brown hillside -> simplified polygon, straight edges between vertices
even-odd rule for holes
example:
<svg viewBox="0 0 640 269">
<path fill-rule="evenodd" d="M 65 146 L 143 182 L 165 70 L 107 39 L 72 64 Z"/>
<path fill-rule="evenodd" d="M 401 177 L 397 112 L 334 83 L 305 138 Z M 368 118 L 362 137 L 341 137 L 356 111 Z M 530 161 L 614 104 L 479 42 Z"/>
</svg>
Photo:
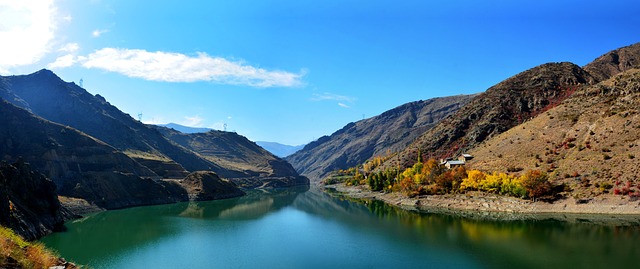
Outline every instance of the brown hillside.
<svg viewBox="0 0 640 269">
<path fill-rule="evenodd" d="M 397 156 L 386 162 L 385 166 L 395 167 L 399 165 L 405 167 L 412 165 L 417 158 L 418 150 L 427 158 L 435 158 L 448 157 L 472 148 L 487 139 L 506 131 L 527 119 L 535 116 L 559 103 L 573 93 L 576 88 L 593 80 L 589 74 L 575 64 L 565 62 L 544 64 L 516 75 L 490 88 L 485 92 L 479 95 L 462 108 L 419 137 L 408 147 Z"/>
<path fill-rule="evenodd" d="M 588 72 L 599 81 L 603 81 L 612 77 L 617 74 L 630 69 L 640 67 L 640 43 L 636 43 L 636 44 L 611 51 L 599 57 L 592 62 L 583 67 Z"/>
<path fill-rule="evenodd" d="M 636 190 L 640 171 L 640 69 L 632 69 L 594 86 L 582 87 L 560 105 L 486 142 L 469 152 L 477 157 L 468 163 L 469 167 L 489 171 L 511 171 L 539 169 L 550 173 L 550 177 L 556 184 L 565 183 L 573 189 L 572 194 L 578 198 L 591 197 L 617 189 L 622 192 L 628 180 L 631 191 Z"/>
</svg>

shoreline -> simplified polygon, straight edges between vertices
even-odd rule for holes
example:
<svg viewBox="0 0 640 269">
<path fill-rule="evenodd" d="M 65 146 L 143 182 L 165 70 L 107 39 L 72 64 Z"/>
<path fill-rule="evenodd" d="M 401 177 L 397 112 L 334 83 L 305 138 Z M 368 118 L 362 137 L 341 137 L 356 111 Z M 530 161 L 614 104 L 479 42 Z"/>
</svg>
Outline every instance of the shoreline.
<svg viewBox="0 0 640 269">
<path fill-rule="evenodd" d="M 325 191 L 355 199 L 378 200 L 405 210 L 423 213 L 448 214 L 467 218 L 498 221 L 533 220 L 555 220 L 571 222 L 581 222 L 603 224 L 626 225 L 640 225 L 640 200 L 632 201 L 627 197 L 623 196 L 605 195 L 599 196 L 586 200 L 577 200 L 572 197 L 555 201 L 551 203 L 539 201 L 535 202 L 518 198 L 475 191 L 462 194 L 430 195 L 424 195 L 412 198 L 407 197 L 400 193 L 371 192 L 366 186 L 348 186 L 342 184 L 328 185 L 324 186 Z"/>
</svg>

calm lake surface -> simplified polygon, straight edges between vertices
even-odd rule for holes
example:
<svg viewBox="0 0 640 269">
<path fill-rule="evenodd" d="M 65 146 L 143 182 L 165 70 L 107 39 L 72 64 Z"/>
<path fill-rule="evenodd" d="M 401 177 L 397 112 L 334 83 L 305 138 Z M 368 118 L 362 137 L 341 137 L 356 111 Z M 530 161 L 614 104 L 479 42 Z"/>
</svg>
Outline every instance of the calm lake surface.
<svg viewBox="0 0 640 269">
<path fill-rule="evenodd" d="M 99 213 L 67 224 L 68 231 L 51 235 L 42 240 L 47 246 L 56 250 L 67 259 L 96 268 L 640 268 L 640 225 L 598 225 L 590 223 L 569 223 L 552 219 L 532 221 L 483 221 L 438 214 L 420 214 L 402 210 L 378 202 L 360 203 L 334 197 L 322 192 L 303 189 L 290 189 L 271 192 L 254 192 L 244 197 L 219 201 L 186 203 L 125 209 Z"/>
</svg>

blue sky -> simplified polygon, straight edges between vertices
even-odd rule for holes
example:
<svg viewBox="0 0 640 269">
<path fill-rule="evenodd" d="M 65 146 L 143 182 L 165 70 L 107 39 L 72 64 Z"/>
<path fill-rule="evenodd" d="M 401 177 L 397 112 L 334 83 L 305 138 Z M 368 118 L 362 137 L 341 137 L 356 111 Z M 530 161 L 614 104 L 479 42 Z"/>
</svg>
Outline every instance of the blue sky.
<svg viewBox="0 0 640 269">
<path fill-rule="evenodd" d="M 104 96 L 109 102 L 135 118 L 141 112 L 143 123 L 177 123 L 193 127 L 228 128 L 253 140 L 272 141 L 293 145 L 302 144 L 332 133 L 348 123 L 376 115 L 404 103 L 436 97 L 480 92 L 512 75 L 546 62 L 568 61 L 583 65 L 612 49 L 640 42 L 640 2 L 619 0 L 603 1 L 365 1 L 332 0 L 224 1 L 36 0 L 0 0 L 0 74 L 27 74 L 43 68 L 51 69 L 65 80 L 78 82 L 82 77 L 86 90 Z"/>
</svg>

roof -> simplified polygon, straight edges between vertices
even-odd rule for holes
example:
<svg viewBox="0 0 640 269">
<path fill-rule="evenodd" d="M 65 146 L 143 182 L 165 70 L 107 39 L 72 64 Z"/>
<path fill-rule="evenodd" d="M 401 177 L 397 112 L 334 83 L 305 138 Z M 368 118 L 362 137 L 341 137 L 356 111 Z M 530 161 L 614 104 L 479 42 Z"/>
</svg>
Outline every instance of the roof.
<svg viewBox="0 0 640 269">
<path fill-rule="evenodd" d="M 451 160 L 453 161 L 447 161 L 446 164 L 453 165 L 463 165 L 466 163 L 463 161 Z"/>
<path fill-rule="evenodd" d="M 469 154 L 463 153 L 465 154 L 460 155 L 466 158 L 473 158 L 473 156 Z"/>
</svg>

